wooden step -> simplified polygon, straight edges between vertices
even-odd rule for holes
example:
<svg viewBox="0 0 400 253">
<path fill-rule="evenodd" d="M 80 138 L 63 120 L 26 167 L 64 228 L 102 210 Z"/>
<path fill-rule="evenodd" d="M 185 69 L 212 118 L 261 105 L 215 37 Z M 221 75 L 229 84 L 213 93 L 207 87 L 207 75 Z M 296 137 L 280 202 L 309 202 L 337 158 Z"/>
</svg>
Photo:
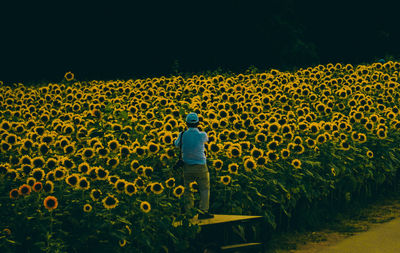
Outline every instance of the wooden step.
<svg viewBox="0 0 400 253">
<path fill-rule="evenodd" d="M 248 243 L 238 244 L 222 246 L 221 245 L 220 250 L 223 252 L 232 252 L 237 251 L 241 252 L 241 250 L 247 250 L 260 248 L 259 249 L 262 247 L 262 243 L 256 242 L 254 243 Z"/>
<path fill-rule="evenodd" d="M 239 215 L 232 215 L 214 214 L 214 218 L 207 219 L 203 219 L 199 220 L 197 214 L 194 218 L 190 220 L 190 224 L 196 224 L 200 226 L 212 225 L 217 224 L 225 224 L 229 223 L 232 224 L 243 223 L 259 221 L 259 220 L 263 219 L 263 216 L 259 216 Z M 173 226 L 176 227 L 182 225 L 182 224 L 181 220 L 180 222 L 173 222 Z"/>
</svg>

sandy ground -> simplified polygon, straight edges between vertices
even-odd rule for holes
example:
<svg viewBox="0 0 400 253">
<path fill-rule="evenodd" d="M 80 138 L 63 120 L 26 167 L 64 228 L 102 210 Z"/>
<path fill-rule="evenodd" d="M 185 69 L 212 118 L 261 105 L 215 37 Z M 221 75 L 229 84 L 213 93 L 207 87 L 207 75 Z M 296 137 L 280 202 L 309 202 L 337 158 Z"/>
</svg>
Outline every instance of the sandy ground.
<svg viewBox="0 0 400 253">
<path fill-rule="evenodd" d="M 280 240 L 282 247 L 265 251 L 268 253 L 333 253 L 359 252 L 400 253 L 400 198 L 381 201 L 371 205 L 365 208 L 351 218 L 344 218 L 336 224 L 327 225 L 327 228 L 316 231 L 301 233 L 294 233 L 283 235 Z"/>
</svg>

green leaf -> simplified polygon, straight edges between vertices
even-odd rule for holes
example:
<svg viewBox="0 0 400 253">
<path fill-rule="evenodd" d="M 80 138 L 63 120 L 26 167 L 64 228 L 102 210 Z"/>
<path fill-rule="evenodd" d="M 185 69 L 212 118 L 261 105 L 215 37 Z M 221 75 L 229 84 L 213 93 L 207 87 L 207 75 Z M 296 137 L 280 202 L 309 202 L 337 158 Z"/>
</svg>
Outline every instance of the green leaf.
<svg viewBox="0 0 400 253">
<path fill-rule="evenodd" d="M 243 241 L 246 241 L 244 227 L 240 225 L 236 226 L 238 227 L 235 226 L 232 228 L 233 232 L 239 236 Z"/>
<path fill-rule="evenodd" d="M 116 216 L 118 220 L 119 221 L 126 224 L 131 225 L 133 224 L 124 218 L 118 215 L 116 215 Z"/>
<path fill-rule="evenodd" d="M 283 191 L 287 193 L 288 193 L 288 190 L 280 183 L 278 183 L 278 184 Z"/>
<path fill-rule="evenodd" d="M 273 174 L 277 174 L 278 172 L 270 168 L 265 168 L 265 172 L 266 171 Z"/>
<path fill-rule="evenodd" d="M 10 240 L 11 239 L 6 239 L 7 242 L 14 244 L 16 244 L 16 241 Z"/>
</svg>

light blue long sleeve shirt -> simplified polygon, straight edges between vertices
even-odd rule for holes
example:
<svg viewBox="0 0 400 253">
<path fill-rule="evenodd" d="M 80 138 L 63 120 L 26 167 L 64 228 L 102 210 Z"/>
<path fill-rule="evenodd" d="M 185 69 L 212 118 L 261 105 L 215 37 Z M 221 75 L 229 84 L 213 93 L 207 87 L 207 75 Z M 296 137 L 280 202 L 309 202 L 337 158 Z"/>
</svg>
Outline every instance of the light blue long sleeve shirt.
<svg viewBox="0 0 400 253">
<path fill-rule="evenodd" d="M 196 128 L 190 128 L 182 134 L 184 135 L 180 134 L 174 142 L 175 147 L 179 147 L 179 143 L 182 135 L 183 136 L 182 141 L 182 158 L 185 164 L 206 164 L 206 159 L 204 147 L 204 143 L 209 140 L 206 132 L 201 132 Z"/>
</svg>

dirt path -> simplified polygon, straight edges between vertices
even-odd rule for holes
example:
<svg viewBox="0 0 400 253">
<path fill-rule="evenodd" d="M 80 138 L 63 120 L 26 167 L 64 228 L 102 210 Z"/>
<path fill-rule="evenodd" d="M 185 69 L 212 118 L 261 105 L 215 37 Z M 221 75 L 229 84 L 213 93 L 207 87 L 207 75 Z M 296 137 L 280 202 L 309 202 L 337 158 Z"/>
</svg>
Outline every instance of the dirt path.
<svg viewBox="0 0 400 253">
<path fill-rule="evenodd" d="M 378 201 L 359 211 L 350 218 L 342 218 L 331 224 L 327 224 L 326 227 L 318 231 L 313 231 L 302 233 L 288 233 L 280 236 L 273 241 L 277 245 L 266 251 L 268 253 L 333 253 L 359 252 L 400 253 L 400 197 L 395 197 L 386 200 Z"/>
</svg>

